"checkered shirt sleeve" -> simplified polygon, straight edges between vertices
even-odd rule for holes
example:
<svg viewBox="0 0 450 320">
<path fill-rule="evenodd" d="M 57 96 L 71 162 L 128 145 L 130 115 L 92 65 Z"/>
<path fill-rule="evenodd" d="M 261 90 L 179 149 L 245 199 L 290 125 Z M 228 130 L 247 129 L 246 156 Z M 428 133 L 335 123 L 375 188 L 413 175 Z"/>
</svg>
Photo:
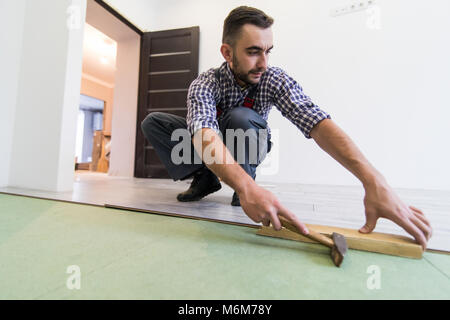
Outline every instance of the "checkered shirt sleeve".
<svg viewBox="0 0 450 320">
<path fill-rule="evenodd" d="M 273 78 L 270 82 L 272 86 L 273 100 L 274 104 L 284 117 L 291 121 L 303 134 L 306 138 L 311 139 L 310 132 L 316 124 L 325 119 L 331 119 L 330 115 L 314 104 L 308 96 L 304 94 L 302 87 L 292 78 L 283 71 L 282 69 L 273 67 L 273 73 L 272 74 Z"/>
<path fill-rule="evenodd" d="M 214 130 L 218 133 L 220 132 L 218 123 L 216 119 L 216 103 L 219 99 L 219 90 L 217 82 L 214 75 L 214 69 L 211 69 L 204 73 L 203 73 L 196 79 L 192 82 L 188 90 L 187 103 L 188 110 L 186 119 L 188 128 L 191 135 L 194 135 L 197 130 L 204 128 L 210 128 Z"/>
</svg>

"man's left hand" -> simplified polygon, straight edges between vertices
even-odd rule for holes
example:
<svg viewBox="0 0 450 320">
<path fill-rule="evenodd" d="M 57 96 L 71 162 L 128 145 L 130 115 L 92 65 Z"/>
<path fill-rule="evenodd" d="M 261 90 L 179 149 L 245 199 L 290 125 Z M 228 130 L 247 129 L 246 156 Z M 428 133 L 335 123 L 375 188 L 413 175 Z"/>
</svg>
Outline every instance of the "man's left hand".
<svg viewBox="0 0 450 320">
<path fill-rule="evenodd" d="M 385 218 L 394 222 L 403 228 L 407 232 L 412 235 L 425 251 L 427 245 L 427 241 L 432 237 L 432 228 L 428 220 L 420 209 L 405 205 L 388 184 L 383 183 L 376 185 L 365 187 L 366 192 L 364 200 L 366 219 L 366 223 L 359 231 L 362 233 L 369 233 L 373 231 L 379 218 Z"/>
</svg>

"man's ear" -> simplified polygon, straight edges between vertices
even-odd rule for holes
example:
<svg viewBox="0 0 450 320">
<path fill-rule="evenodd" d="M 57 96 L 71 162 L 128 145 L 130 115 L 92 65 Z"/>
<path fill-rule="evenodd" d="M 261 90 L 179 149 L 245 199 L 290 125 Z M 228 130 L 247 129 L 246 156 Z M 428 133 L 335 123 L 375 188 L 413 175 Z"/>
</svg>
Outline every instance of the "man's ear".
<svg viewBox="0 0 450 320">
<path fill-rule="evenodd" d="M 233 51 L 232 47 L 229 44 L 223 43 L 220 49 L 221 52 L 225 60 L 230 64 L 232 63 Z"/>
</svg>

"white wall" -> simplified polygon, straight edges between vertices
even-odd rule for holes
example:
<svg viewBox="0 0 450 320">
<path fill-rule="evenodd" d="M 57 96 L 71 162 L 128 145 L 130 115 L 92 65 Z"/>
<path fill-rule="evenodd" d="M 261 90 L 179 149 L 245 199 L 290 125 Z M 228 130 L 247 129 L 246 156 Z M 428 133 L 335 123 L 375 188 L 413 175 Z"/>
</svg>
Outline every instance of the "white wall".
<svg viewBox="0 0 450 320">
<path fill-rule="evenodd" d="M 66 37 L 68 37 L 66 56 L 64 82 L 64 91 L 63 102 L 59 122 L 61 126 L 59 137 L 58 173 L 56 190 L 61 191 L 72 190 L 73 188 L 77 121 L 78 121 L 79 104 L 81 87 L 82 63 L 82 50 L 84 31 L 84 24 L 86 12 L 86 0 L 66 0 L 57 13 L 64 17 L 66 22 Z M 75 17 L 77 26 L 74 28 L 67 28 L 68 10 L 68 5 L 79 10 L 79 17 Z M 54 2 L 50 0 L 50 5 Z"/>
<path fill-rule="evenodd" d="M 137 34 L 127 40 L 118 41 L 116 78 L 114 94 L 114 102 L 112 122 L 111 141 L 111 153 L 109 175 L 120 176 L 134 177 L 134 169 L 135 149 L 138 94 L 139 72 L 140 38 Z"/>
<path fill-rule="evenodd" d="M 12 7 L 23 12 L 25 17 L 22 47 L 8 46 L 8 54 L 20 56 L 20 70 L 14 70 L 11 76 L 18 77 L 17 95 L 9 175 L 9 185 L 13 186 L 54 191 L 64 191 L 72 189 L 73 184 L 76 124 L 80 89 L 83 23 L 78 23 L 78 28 L 68 28 L 67 21 L 69 16 L 68 9 L 73 4 L 76 8 L 76 21 L 84 21 L 86 0 L 62 0 L 58 1 L 46 0 L 27 0 L 24 9 L 21 2 L 13 1 Z M 14 108 L 12 103 L 9 108 Z"/>
<path fill-rule="evenodd" d="M 219 52 L 223 20 L 231 9 L 243 4 L 258 7 L 275 18 L 274 31 L 274 48 L 270 64 L 282 67 L 297 79 L 309 96 L 320 106 L 331 114 L 333 118 L 353 139 L 369 159 L 385 176 L 394 187 L 450 190 L 450 149 L 447 141 L 450 136 L 450 98 L 447 93 L 450 80 L 450 48 L 448 37 L 450 26 L 450 1 L 436 0 L 429 2 L 414 0 L 379 1 L 381 29 L 375 30 L 367 28 L 368 14 L 363 11 L 337 17 L 330 17 L 331 8 L 351 1 L 323 0 L 319 1 L 269 0 L 227 1 L 189 0 L 143 1 L 107 0 L 110 4 L 126 15 L 141 28 L 152 31 L 200 25 L 200 72 L 219 65 L 223 60 Z M 315 145 L 314 141 L 306 139 L 275 110 L 271 114 L 269 123 L 274 130 L 279 129 L 281 141 L 278 145 L 281 156 L 278 175 L 258 177 L 261 180 L 317 184 L 352 185 L 359 183 L 355 178 Z"/>
<path fill-rule="evenodd" d="M 3 70 L 0 74 L 0 94 L 1 98 L 0 109 L 0 174 L 0 187 L 8 185 L 12 143 L 14 126 L 14 120 L 19 75 L 24 23 L 26 0 L 8 1 L 10 0 L 0 0 L 0 41 L 1 45 L 0 54 L 0 70 Z"/>
</svg>

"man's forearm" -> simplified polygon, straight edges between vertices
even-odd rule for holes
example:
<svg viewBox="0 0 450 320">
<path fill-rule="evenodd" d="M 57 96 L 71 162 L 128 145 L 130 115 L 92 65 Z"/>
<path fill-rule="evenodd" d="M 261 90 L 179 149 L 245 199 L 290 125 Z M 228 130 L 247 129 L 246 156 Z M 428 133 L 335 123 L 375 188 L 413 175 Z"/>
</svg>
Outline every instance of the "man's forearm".
<svg viewBox="0 0 450 320">
<path fill-rule="evenodd" d="M 235 160 L 222 141 L 219 135 L 213 130 L 208 128 L 204 128 L 197 131 L 193 138 L 194 147 L 207 167 L 212 171 L 239 194 L 245 190 L 249 184 L 254 183 L 253 179 L 249 176 Z"/>
<path fill-rule="evenodd" d="M 330 119 L 325 119 L 315 126 L 310 133 L 311 136 L 321 148 L 352 173 L 363 183 L 364 187 L 385 182 L 383 176 L 373 167 L 346 133 L 341 129 Z"/>
</svg>

